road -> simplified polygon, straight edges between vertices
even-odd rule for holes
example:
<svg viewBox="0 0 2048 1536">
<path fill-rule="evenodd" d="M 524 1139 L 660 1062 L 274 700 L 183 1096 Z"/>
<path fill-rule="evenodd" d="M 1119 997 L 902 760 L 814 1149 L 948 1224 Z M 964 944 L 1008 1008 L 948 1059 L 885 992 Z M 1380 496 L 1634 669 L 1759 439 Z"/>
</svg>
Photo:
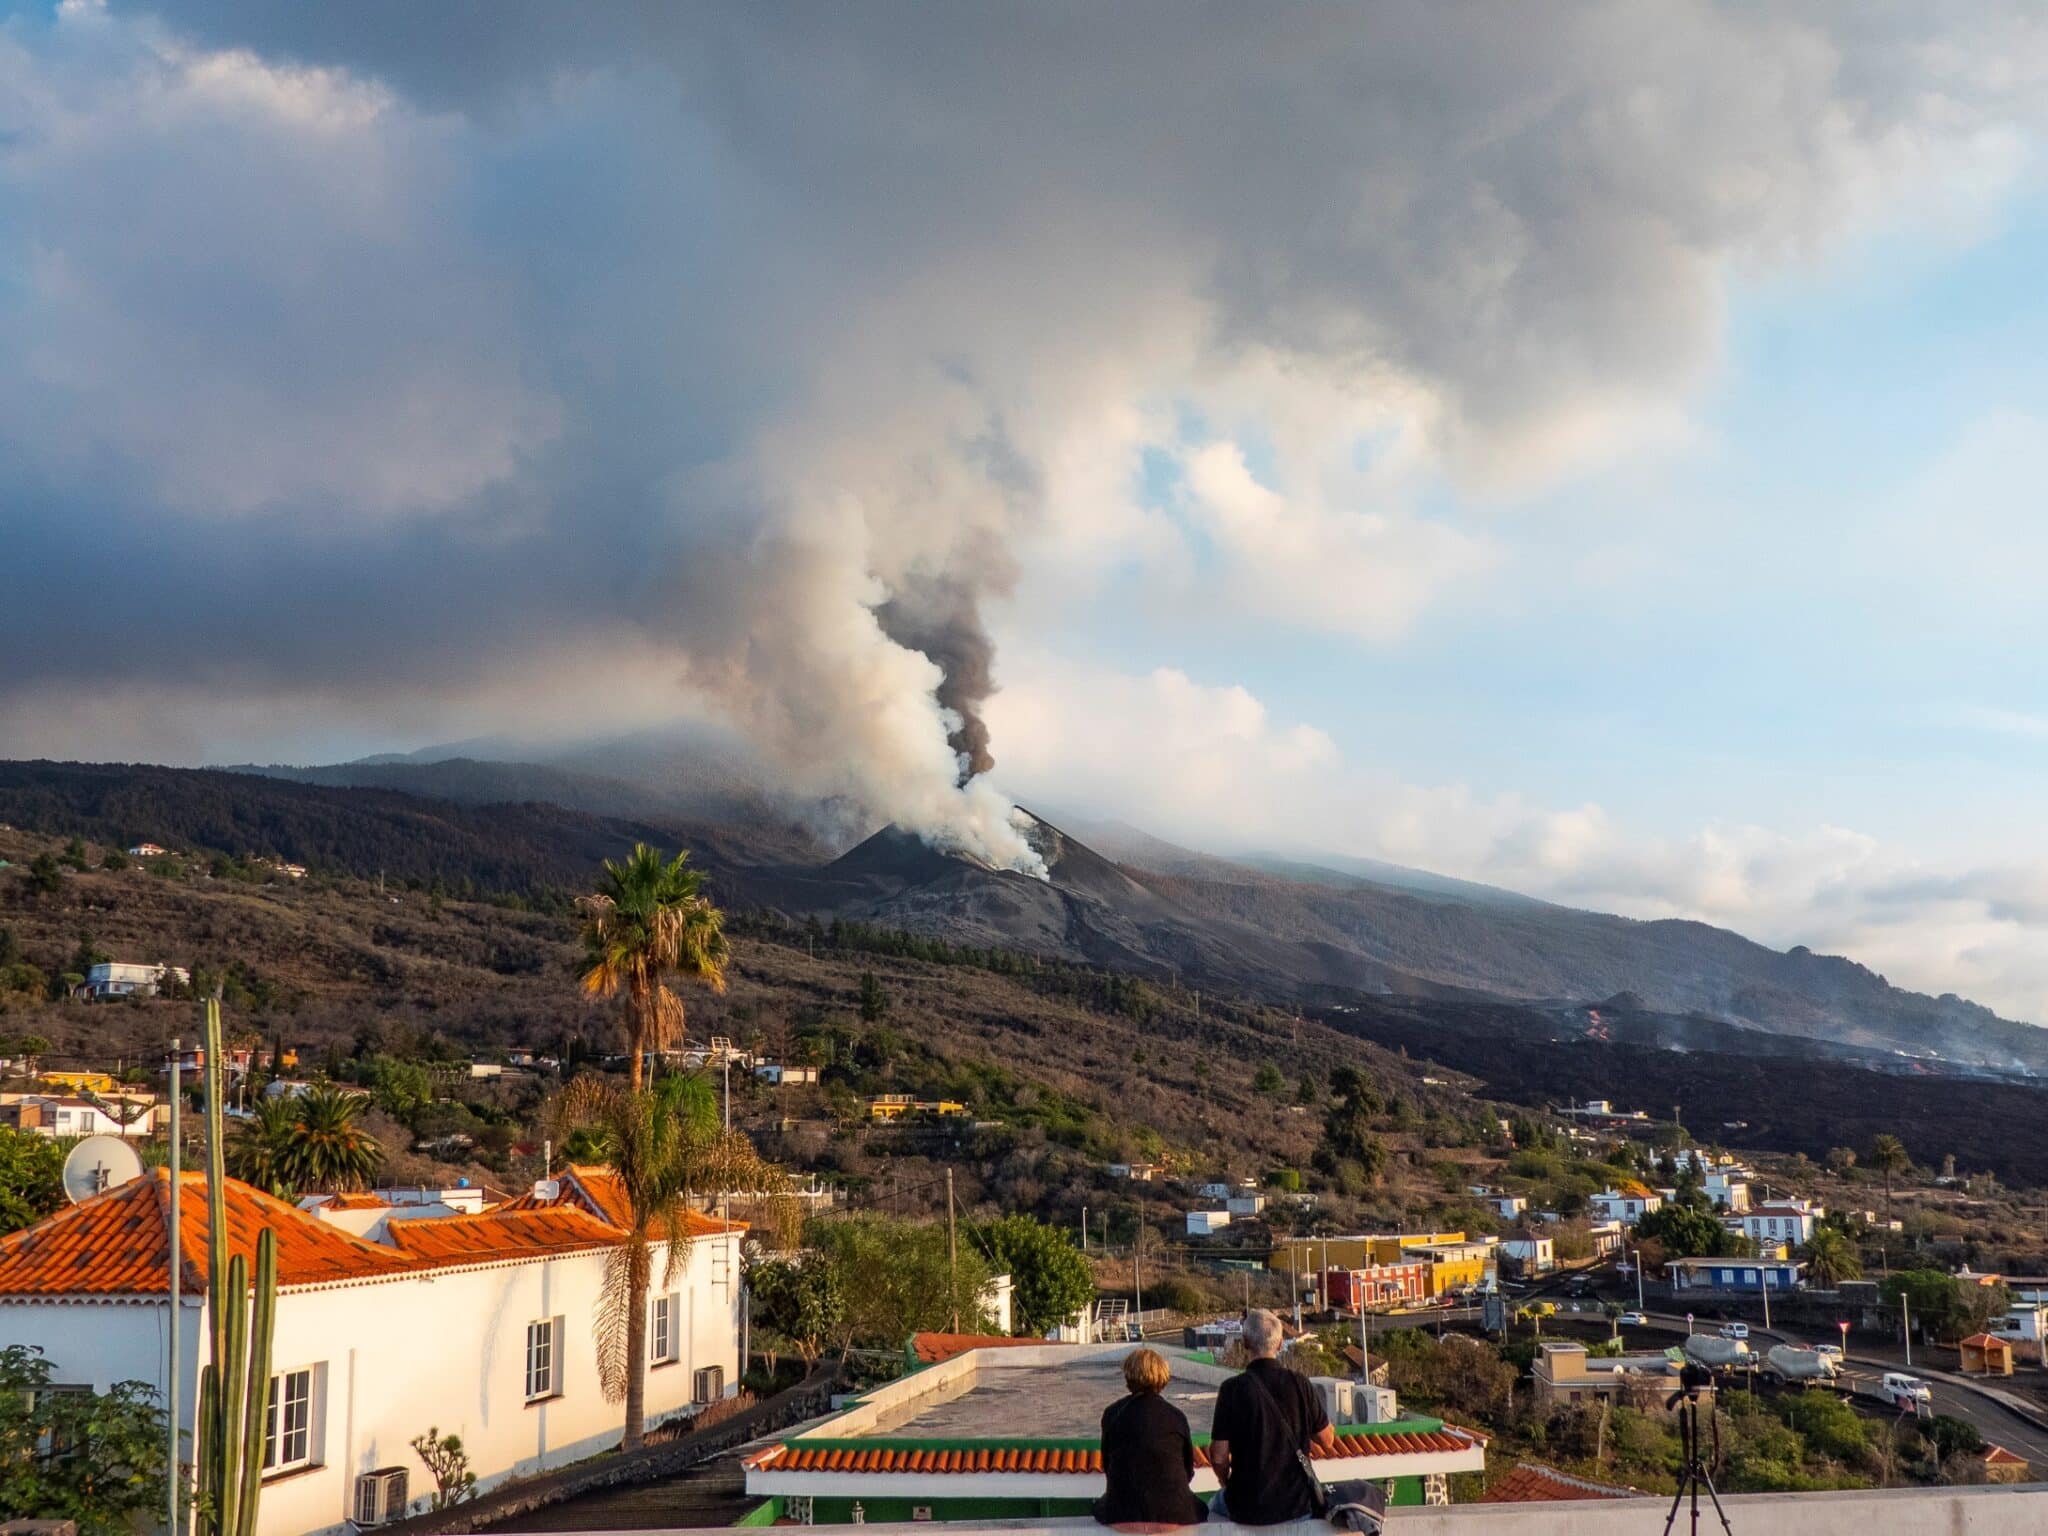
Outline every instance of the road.
<svg viewBox="0 0 2048 1536">
<path fill-rule="evenodd" d="M 2048 1475 L 2048 1430 L 1978 1390 L 1914 1370 L 1931 1387 L 1933 1411 L 1973 1425 L 1986 1439 L 2032 1461 L 2037 1476 Z M 1888 1406 L 1876 1393 L 1884 1371 L 1906 1369 L 1900 1362 L 1851 1354 L 1842 1378 L 1872 1417 L 1883 1417 Z M 1568 1310 L 1573 1302 L 1556 1294 L 1571 1278 L 1560 1274 L 1506 1299 L 1510 1315 L 1517 1306 L 1544 1299 L 1556 1301 L 1561 1309 L 1554 1322 L 1605 1323 L 1599 1311 L 1601 1297 L 1579 1298 L 1579 1311 Z M 1402 1315 L 1373 1314 L 1370 1331 L 1377 1333 L 1390 1328 L 1480 1323 L 1479 1308 L 1427 1309 Z M 1750 1344 L 1759 1356 L 1777 1343 L 1805 1344 L 1838 1342 L 1832 1330 L 1825 1338 L 1751 1325 Z M 1647 1329 L 1683 1337 L 1688 1326 L 1683 1314 L 1647 1313 Z M 1624 1335 L 1639 1334 L 1645 1329 L 1632 1326 L 1621 1331 Z"/>
<path fill-rule="evenodd" d="M 2036 1468 L 2048 1470 L 2048 1430 L 1981 1392 L 1914 1370 L 1931 1387 L 1933 1411 L 1973 1425 L 1986 1439 L 2030 1460 Z M 1877 1394 L 1878 1382 L 1885 1371 L 1905 1369 L 1899 1362 L 1851 1354 L 1842 1377 L 1873 1416 L 1882 1417 L 1887 1406 Z M 1835 1338 L 1804 1337 L 1781 1329 L 1767 1330 L 1752 1324 L 1749 1340 L 1753 1352 L 1760 1355 L 1777 1343 L 1804 1344 L 1837 1342 Z M 1687 1325 L 1683 1315 L 1650 1313 L 1648 1327 L 1683 1336 Z"/>
</svg>

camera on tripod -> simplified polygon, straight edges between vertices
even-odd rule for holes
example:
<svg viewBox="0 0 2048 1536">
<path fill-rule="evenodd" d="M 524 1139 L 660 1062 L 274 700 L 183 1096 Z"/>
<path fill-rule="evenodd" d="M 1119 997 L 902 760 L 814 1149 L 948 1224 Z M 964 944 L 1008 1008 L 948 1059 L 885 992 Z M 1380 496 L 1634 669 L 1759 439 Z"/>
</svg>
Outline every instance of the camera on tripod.
<svg viewBox="0 0 2048 1536">
<path fill-rule="evenodd" d="M 1714 1375 L 1708 1368 L 1696 1362 L 1688 1360 L 1680 1369 L 1678 1390 L 1674 1391 L 1667 1400 L 1665 1406 L 1667 1411 L 1676 1408 L 1681 1400 L 1692 1403 L 1697 1403 L 1703 1391 L 1714 1385 Z"/>
</svg>

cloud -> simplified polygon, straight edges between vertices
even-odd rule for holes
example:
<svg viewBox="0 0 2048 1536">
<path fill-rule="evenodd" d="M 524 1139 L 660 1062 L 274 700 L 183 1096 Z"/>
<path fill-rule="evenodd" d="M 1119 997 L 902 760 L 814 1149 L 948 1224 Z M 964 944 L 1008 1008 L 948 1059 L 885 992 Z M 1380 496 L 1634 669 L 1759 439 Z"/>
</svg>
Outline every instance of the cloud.
<svg viewBox="0 0 2048 1536">
<path fill-rule="evenodd" d="M 1516 794 L 1484 795 L 1460 784 L 1414 784 L 1347 756 L 1314 727 L 1277 721 L 1243 686 L 1200 683 L 1174 668 L 1133 675 L 1075 666 L 1041 652 L 1016 650 L 993 716 L 999 735 L 1022 744 L 1013 756 L 1011 782 L 1035 804 L 1084 807 L 1192 847 L 1220 853 L 1275 852 L 1310 859 L 1335 855 L 1380 859 L 1488 883 L 1578 907 L 1644 918 L 1687 918 L 1728 927 L 1771 945 L 1847 954 L 1907 987 L 1932 993 L 1959 992 L 2017 1018 L 2048 1021 L 2048 873 L 2016 865 L 1945 867 L 1914 859 L 1857 830 L 1820 824 L 1788 831 L 1749 824 L 1711 824 L 1677 837 L 1619 824 L 1598 805 L 1547 808 Z"/>
<path fill-rule="evenodd" d="M 188 733 L 273 698 L 495 700 L 514 728 L 555 713 L 707 708 L 743 725 L 791 779 L 1005 862 L 1029 863 L 997 784 L 1034 744 L 994 734 L 995 777 L 957 782 L 985 689 L 987 628 L 1029 596 L 1121 576 L 1152 592 L 1213 596 L 1219 625 L 1275 622 L 1385 642 L 1490 566 L 1487 531 L 1422 511 L 1446 487 L 1481 510 L 1672 428 L 1716 359 L 1727 286 L 1738 273 L 1802 260 L 1946 187 L 1995 198 L 2032 143 L 2043 72 L 2043 21 L 2025 8 L 1619 6 L 1588 1 L 1517 29 L 1493 13 L 1419 3 L 1235 13 L 1136 3 L 1114 7 L 466 6 L 67 8 L 0 29 L 0 492 L 36 578 L 0 616 L 0 717 L 18 751 L 67 738 L 111 695 L 189 700 Z M 1148 453 L 1181 465 L 1186 498 L 1161 506 L 1139 489 Z M 1396 799 L 1389 829 L 1461 811 L 1456 795 Z M 1559 821 L 1525 853 L 1538 866 L 1593 832 Z M 113 552 L 124 600 L 81 611 L 75 594 L 105 588 Z"/>
</svg>

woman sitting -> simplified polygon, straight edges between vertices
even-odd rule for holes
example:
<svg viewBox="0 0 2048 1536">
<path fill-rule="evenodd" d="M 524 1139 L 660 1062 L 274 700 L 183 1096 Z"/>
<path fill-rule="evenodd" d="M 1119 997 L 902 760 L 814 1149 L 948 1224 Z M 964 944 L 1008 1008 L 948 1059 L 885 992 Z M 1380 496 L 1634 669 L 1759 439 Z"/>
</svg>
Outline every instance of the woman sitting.
<svg viewBox="0 0 2048 1536">
<path fill-rule="evenodd" d="M 1159 1529 L 1195 1524 L 1207 1519 L 1207 1508 L 1188 1487 L 1194 1468 L 1193 1445 L 1186 1416 L 1160 1395 L 1171 1377 L 1167 1361 L 1153 1349 L 1140 1347 L 1122 1361 L 1129 1395 L 1106 1408 L 1101 1423 L 1102 1456 L 1108 1489 L 1092 1508 L 1096 1521 L 1122 1529 Z"/>
</svg>

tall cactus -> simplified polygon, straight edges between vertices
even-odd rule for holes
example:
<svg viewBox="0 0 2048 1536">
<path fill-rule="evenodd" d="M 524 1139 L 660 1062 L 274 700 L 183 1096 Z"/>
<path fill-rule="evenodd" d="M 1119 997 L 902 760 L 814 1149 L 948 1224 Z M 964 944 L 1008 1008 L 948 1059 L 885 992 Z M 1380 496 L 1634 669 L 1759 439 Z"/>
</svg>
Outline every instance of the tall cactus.
<svg viewBox="0 0 2048 1536">
<path fill-rule="evenodd" d="M 254 1536 L 261 1488 L 262 1454 L 267 1429 L 276 1284 L 276 1240 L 268 1228 L 258 1235 L 253 1298 L 246 1259 L 228 1255 L 225 1188 L 222 1053 L 219 1001 L 213 998 L 206 1007 L 205 1078 L 207 1124 L 208 1296 L 211 1354 L 200 1380 L 197 1459 L 199 1536 Z"/>
</svg>

